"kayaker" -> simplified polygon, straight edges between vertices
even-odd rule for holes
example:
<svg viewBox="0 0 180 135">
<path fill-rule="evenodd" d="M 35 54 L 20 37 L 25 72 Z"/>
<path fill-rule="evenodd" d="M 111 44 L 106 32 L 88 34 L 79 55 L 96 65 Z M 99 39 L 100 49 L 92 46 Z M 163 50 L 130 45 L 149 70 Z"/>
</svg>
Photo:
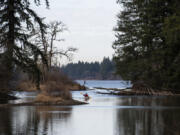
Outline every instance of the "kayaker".
<svg viewBox="0 0 180 135">
<path fill-rule="evenodd" d="M 87 98 L 90 96 L 86 93 L 82 95 L 86 98 Z"/>
</svg>

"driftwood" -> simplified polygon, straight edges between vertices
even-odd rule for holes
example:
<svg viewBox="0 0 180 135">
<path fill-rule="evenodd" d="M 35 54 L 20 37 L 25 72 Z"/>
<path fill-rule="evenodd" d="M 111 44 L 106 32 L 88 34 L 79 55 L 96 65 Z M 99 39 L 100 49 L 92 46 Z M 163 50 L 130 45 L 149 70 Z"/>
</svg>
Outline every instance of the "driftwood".
<svg viewBox="0 0 180 135">
<path fill-rule="evenodd" d="M 103 94 L 109 94 L 113 95 L 126 96 L 180 96 L 180 94 L 174 94 L 173 92 L 169 91 L 153 91 L 155 90 L 147 91 L 132 91 L 134 90 L 127 91 L 123 90 L 125 91 L 116 92 L 112 92 L 112 90 L 110 93 L 106 92 L 98 92 L 96 93 Z"/>
<path fill-rule="evenodd" d="M 167 95 L 171 96 L 172 95 L 176 95 L 180 94 L 180 93 L 175 92 L 171 90 L 161 90 L 155 89 L 146 84 L 142 82 L 136 82 L 138 83 L 134 83 L 132 87 L 132 92 L 130 92 L 138 95 L 157 95 L 155 96 Z"/>
<path fill-rule="evenodd" d="M 109 88 L 97 87 L 92 87 L 95 89 L 103 90 L 107 90 L 120 91 L 131 89 L 131 88 L 122 89 L 114 88 Z"/>
<path fill-rule="evenodd" d="M 135 96 L 133 95 L 140 96 L 138 95 L 144 96 L 142 95 L 147 96 L 180 96 L 180 92 L 179 91 L 165 90 L 160 90 L 154 89 L 147 85 L 143 83 L 136 83 L 131 87 L 133 88 L 121 89 L 113 88 L 109 88 L 95 87 L 96 89 L 103 90 L 112 90 L 109 92 L 98 92 L 96 93 L 103 94 L 110 94 L 114 95 L 129 96 Z"/>
</svg>

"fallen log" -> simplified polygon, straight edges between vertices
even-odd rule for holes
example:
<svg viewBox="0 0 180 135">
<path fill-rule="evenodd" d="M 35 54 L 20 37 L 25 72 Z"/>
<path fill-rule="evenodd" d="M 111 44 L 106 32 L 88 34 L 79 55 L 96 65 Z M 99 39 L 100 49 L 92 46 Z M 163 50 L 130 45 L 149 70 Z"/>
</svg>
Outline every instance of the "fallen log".
<svg viewBox="0 0 180 135">
<path fill-rule="evenodd" d="M 159 91 L 155 90 L 157 91 L 150 89 L 152 90 L 142 91 L 136 91 L 132 90 L 130 91 L 126 91 L 112 92 L 113 91 L 109 92 L 96 92 L 99 94 L 109 94 L 113 95 L 126 96 L 180 96 L 180 94 L 174 94 L 173 92 L 169 91 Z"/>
<path fill-rule="evenodd" d="M 119 91 L 130 90 L 130 88 L 123 89 L 115 88 L 109 88 L 97 87 L 93 87 L 94 89 L 103 90 L 108 90 Z"/>
</svg>

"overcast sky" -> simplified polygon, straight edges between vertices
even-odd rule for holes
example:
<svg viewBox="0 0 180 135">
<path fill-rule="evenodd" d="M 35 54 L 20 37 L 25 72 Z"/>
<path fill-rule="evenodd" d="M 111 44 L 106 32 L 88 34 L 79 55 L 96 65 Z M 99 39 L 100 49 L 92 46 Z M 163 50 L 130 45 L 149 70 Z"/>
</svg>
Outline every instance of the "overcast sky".
<svg viewBox="0 0 180 135">
<path fill-rule="evenodd" d="M 78 48 L 78 52 L 74 55 L 73 62 L 82 61 L 86 61 L 90 62 L 95 61 L 101 61 L 104 56 L 112 57 L 113 51 L 112 47 L 112 43 L 114 40 L 114 33 L 112 30 L 116 23 L 116 16 L 119 10 L 120 10 L 120 6 L 116 4 L 116 0 L 50 0 L 50 9 L 48 10 L 44 8 L 44 6 L 39 7 L 35 9 L 39 15 L 46 17 L 46 21 L 51 21 L 56 20 L 61 21 L 66 24 L 69 30 L 68 32 L 64 33 L 63 37 L 67 41 L 59 43 L 64 47 L 72 46 Z"/>
</svg>

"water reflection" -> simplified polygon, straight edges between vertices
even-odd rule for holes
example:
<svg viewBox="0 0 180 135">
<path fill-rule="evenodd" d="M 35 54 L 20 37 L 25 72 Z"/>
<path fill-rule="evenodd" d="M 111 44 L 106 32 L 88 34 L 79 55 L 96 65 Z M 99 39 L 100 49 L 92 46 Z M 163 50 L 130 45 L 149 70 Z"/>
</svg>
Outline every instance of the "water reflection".
<svg viewBox="0 0 180 135">
<path fill-rule="evenodd" d="M 66 123 L 71 115 L 71 108 L 67 108 L 51 107 L 43 106 L 45 107 L 16 107 L 4 108 L 0 108 L 0 135 L 2 134 L 3 135 L 25 135 L 23 134 L 30 135 L 42 135 L 51 134 L 53 135 L 54 128 L 57 128 L 54 125 L 63 123 L 62 124 L 62 125 Z"/>
<path fill-rule="evenodd" d="M 11 113 L 11 109 L 2 109 L 1 107 L 0 112 L 0 135 L 12 135 L 11 120 L 11 116 L 10 118 Z"/>
<path fill-rule="evenodd" d="M 122 104 L 127 105 L 136 105 L 140 106 L 144 105 L 147 106 L 151 106 L 152 108 L 147 109 L 140 108 L 126 109 L 116 109 L 116 116 L 115 121 L 116 119 L 116 125 L 114 131 L 115 131 L 115 135 L 179 135 L 180 131 L 179 126 L 180 128 L 180 121 L 179 123 L 180 117 L 180 108 L 176 108 L 172 109 L 167 107 L 166 109 L 153 108 L 157 106 L 163 105 L 170 106 L 176 106 L 180 105 L 179 98 L 164 98 L 152 98 L 154 99 L 146 97 L 137 98 L 139 97 L 135 97 L 133 98 L 125 98 L 122 103 L 122 100 L 118 100 L 117 104 L 122 105 Z"/>
<path fill-rule="evenodd" d="M 0 135 L 179 135 L 180 133 L 180 101 L 180 97 L 128 97 L 106 96 L 98 96 L 92 94 L 94 93 L 89 93 L 92 97 L 88 105 L 77 106 L 67 107 L 49 106 L 25 107 L 14 107 L 0 108 Z"/>
<path fill-rule="evenodd" d="M 172 107 L 180 107 L 180 97 L 175 97 L 171 96 L 167 97 L 168 96 L 162 96 L 158 97 L 158 96 L 153 97 L 147 96 L 129 96 L 125 97 L 121 97 L 120 100 L 115 100 L 118 102 L 115 104 L 122 106 L 120 105 L 127 106 L 146 106 L 157 107 L 161 106 Z"/>
</svg>

